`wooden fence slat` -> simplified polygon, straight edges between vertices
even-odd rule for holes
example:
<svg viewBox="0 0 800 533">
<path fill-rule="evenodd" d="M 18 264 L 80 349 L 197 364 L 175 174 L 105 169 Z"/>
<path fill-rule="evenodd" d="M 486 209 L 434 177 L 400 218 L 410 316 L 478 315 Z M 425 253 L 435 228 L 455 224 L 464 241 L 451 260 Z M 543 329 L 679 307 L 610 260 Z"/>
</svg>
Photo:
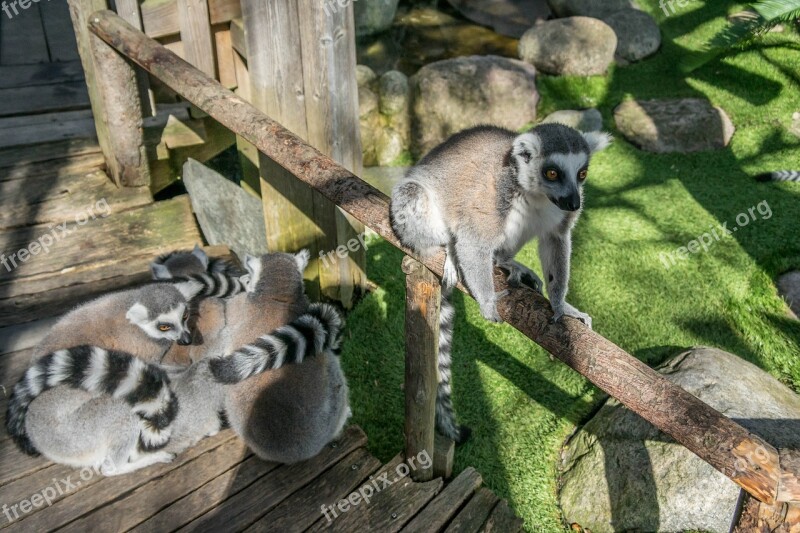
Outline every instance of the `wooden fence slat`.
<svg viewBox="0 0 800 533">
<path fill-rule="evenodd" d="M 466 501 L 471 498 L 483 481 L 480 475 L 473 467 L 468 467 L 449 483 L 439 495 L 417 514 L 411 522 L 403 529 L 403 533 L 423 533 L 439 531 L 445 526 Z"/>
<path fill-rule="evenodd" d="M 178 0 L 178 17 L 181 40 L 183 42 L 185 58 L 188 62 L 212 78 L 215 78 L 215 61 L 213 39 L 210 26 L 207 0 Z"/>
<path fill-rule="evenodd" d="M 509 291 L 498 303 L 499 314 L 507 322 L 610 395 L 672 437 L 762 501 L 772 503 L 776 500 L 781 472 L 777 449 L 720 413 L 575 319 L 568 318 L 551 325 L 552 310 L 544 297 L 525 287 L 508 287 L 503 272 L 495 269 L 495 289 Z M 411 255 L 399 242 L 391 229 L 387 196 L 343 168 L 234 94 L 176 57 L 156 42 L 127 25 L 110 11 L 94 14 L 91 26 L 93 31 L 195 105 L 251 143 L 290 173 L 360 220 L 394 246 Z M 444 253 L 420 261 L 438 276 L 442 275 Z M 787 494 L 782 497 L 800 502 L 800 495 Z"/>
</svg>

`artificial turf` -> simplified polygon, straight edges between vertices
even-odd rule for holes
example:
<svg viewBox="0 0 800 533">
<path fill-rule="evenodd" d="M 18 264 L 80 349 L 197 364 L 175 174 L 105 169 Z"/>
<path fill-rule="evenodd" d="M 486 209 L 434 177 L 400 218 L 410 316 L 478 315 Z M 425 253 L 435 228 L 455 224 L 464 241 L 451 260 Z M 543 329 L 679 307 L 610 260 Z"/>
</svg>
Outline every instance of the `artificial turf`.
<svg viewBox="0 0 800 533">
<path fill-rule="evenodd" d="M 725 23 L 725 15 L 738 8 L 721 2 L 691 1 L 667 18 L 655 0 L 639 0 L 639 4 L 659 21 L 664 42 L 658 54 L 635 65 L 612 68 L 606 76 L 586 78 L 539 76 L 540 117 L 555 110 L 597 107 L 603 113 L 606 129 L 614 133 L 613 108 L 625 99 L 705 97 L 726 110 L 737 130 L 728 148 L 692 154 L 654 154 L 641 151 L 617 135 L 614 145 L 594 158 L 586 186 L 586 208 L 574 231 L 573 264 L 569 301 L 593 317 L 595 330 L 652 366 L 692 345 L 712 345 L 742 356 L 800 392 L 800 323 L 787 317 L 787 306 L 777 294 L 774 281 L 779 274 L 800 267 L 800 183 L 755 183 L 751 176 L 762 171 L 800 168 L 800 140 L 789 132 L 793 112 L 800 111 L 800 36 L 792 29 L 769 35 L 759 44 L 724 56 L 687 75 L 677 68 L 683 55 L 694 52 Z M 487 486 L 509 501 L 531 531 L 564 531 L 556 496 L 558 451 L 567 436 L 590 416 L 605 397 L 592 385 L 509 326 L 490 324 L 482 319 L 474 301 L 458 293 L 453 366 L 454 402 L 461 421 L 473 428 L 472 440 L 456 449 L 456 472 L 473 465 L 482 475 Z M 404 278 L 399 266 L 403 255 L 385 242 L 373 241 L 368 251 L 368 274 L 377 287 L 350 315 L 343 362 L 351 389 L 353 421 L 366 430 L 371 451 L 385 462 L 403 448 L 403 326 Z M 718 225 L 737 226 L 736 216 L 761 203 L 770 207 L 768 219 L 755 210 L 755 219 L 710 247 L 666 269 L 661 257 Z M 517 258 L 540 271 L 534 243 L 526 247 Z"/>
</svg>

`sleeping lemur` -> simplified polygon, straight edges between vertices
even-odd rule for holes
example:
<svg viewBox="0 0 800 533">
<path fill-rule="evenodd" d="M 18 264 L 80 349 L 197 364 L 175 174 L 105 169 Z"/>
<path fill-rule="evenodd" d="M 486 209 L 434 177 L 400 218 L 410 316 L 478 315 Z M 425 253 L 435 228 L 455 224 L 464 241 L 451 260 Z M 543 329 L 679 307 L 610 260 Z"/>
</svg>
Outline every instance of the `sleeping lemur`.
<svg viewBox="0 0 800 533">
<path fill-rule="evenodd" d="M 522 134 L 491 126 L 480 126 L 457 133 L 432 150 L 393 188 L 390 211 L 392 227 L 403 245 L 425 258 L 445 247 L 440 335 L 439 370 L 436 417 L 438 431 L 457 442 L 464 442 L 470 431 L 456 424 L 451 402 L 450 381 L 450 356 L 453 310 L 447 298 L 460 276 L 478 303 L 484 318 L 497 322 L 501 320 L 496 308 L 497 295 L 494 290 L 493 267 L 498 266 L 507 271 L 509 284 L 517 285 L 525 278 L 539 291 L 543 282 L 534 272 L 513 259 L 519 250 L 534 237 L 539 240 L 539 254 L 555 322 L 565 315 L 577 318 L 591 327 L 591 318 L 566 302 L 570 269 L 571 231 L 580 214 L 583 198 L 582 186 L 587 176 L 591 156 L 607 146 L 611 139 L 608 134 L 599 132 L 582 133 L 565 125 L 552 123 L 539 125 Z"/>
</svg>

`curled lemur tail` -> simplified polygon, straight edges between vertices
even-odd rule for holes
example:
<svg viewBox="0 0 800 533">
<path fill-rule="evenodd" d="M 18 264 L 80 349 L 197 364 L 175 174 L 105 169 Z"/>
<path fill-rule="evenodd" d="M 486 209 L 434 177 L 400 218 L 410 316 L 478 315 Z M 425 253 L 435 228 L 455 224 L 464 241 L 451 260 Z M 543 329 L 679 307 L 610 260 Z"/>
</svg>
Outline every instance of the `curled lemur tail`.
<svg viewBox="0 0 800 533">
<path fill-rule="evenodd" d="M 289 324 L 259 338 L 251 344 L 241 348 L 227 356 L 213 359 L 209 363 L 211 371 L 217 381 L 228 384 L 238 383 L 252 376 L 262 372 L 279 368 L 287 364 L 301 363 L 305 359 L 329 351 L 338 355 L 340 340 L 340 333 L 343 326 L 342 316 L 333 306 L 326 304 L 312 304 L 307 312 Z"/>
<path fill-rule="evenodd" d="M 227 298 L 246 291 L 247 285 L 245 281 L 240 277 L 232 276 L 222 272 L 212 272 L 208 273 L 195 274 L 173 278 L 167 281 L 173 283 L 187 280 L 199 283 L 204 287 L 195 297 L 202 298 Z"/>
<path fill-rule="evenodd" d="M 435 418 L 436 427 L 439 433 L 451 439 L 459 444 L 465 442 L 471 434 L 471 429 L 457 424 L 451 396 L 451 355 L 455 310 L 450 299 L 450 291 L 443 288 L 441 297 L 438 364 L 439 380 L 437 391 Z"/>
<path fill-rule="evenodd" d="M 35 398 L 48 389 L 61 385 L 67 385 L 97 394 L 107 394 L 127 402 L 142 421 L 139 442 L 140 450 L 153 450 L 165 446 L 169 440 L 171 431 L 169 426 L 177 413 L 177 400 L 169 387 L 169 380 L 164 370 L 123 352 L 84 345 L 50 353 L 42 357 L 29 368 L 17 384 L 9 401 L 6 416 L 6 427 L 16 444 L 28 455 L 39 455 L 26 432 L 25 423 L 28 407 Z"/>
<path fill-rule="evenodd" d="M 775 181 L 791 181 L 800 182 L 800 171 L 783 170 L 781 171 L 776 171 L 759 174 L 755 176 L 755 179 L 760 182 Z"/>
</svg>

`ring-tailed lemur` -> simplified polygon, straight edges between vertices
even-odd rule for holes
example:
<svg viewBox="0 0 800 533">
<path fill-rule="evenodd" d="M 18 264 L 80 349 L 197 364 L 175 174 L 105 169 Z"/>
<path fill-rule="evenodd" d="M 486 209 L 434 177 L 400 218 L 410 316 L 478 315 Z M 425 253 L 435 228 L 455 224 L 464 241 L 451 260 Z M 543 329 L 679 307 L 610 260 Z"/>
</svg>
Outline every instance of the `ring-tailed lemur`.
<svg viewBox="0 0 800 533">
<path fill-rule="evenodd" d="M 800 171 L 784 170 L 780 171 L 776 171 L 768 172 L 756 175 L 755 179 L 760 182 L 775 181 L 789 181 L 800 182 Z"/>
<path fill-rule="evenodd" d="M 190 251 L 175 251 L 159 256 L 150 263 L 150 269 L 154 279 L 168 279 L 195 274 L 207 273 L 214 274 L 223 274 L 228 277 L 239 278 L 247 273 L 231 262 L 217 258 L 211 258 L 196 244 L 194 249 Z"/>
<path fill-rule="evenodd" d="M 257 373 L 273 370 L 333 351 L 338 345 L 342 318 L 332 307 L 323 304 L 314 306 L 293 322 L 222 358 L 211 356 L 195 363 L 188 370 L 173 371 L 170 378 L 161 366 L 146 363 L 126 353 L 89 346 L 81 346 L 45 355 L 20 378 L 9 401 L 6 422 L 8 431 L 23 450 L 31 454 L 41 453 L 51 460 L 75 466 L 93 466 L 111 463 L 119 470 L 105 474 L 123 473 L 157 462 L 167 461 L 202 438 L 220 430 L 226 420 L 224 407 L 227 388 L 224 383 L 237 383 Z M 44 396 L 58 385 L 66 385 L 106 398 L 90 398 L 73 394 L 63 401 L 63 395 Z M 128 413 L 122 408 L 111 399 L 121 400 L 128 404 Z M 89 426 L 75 432 L 75 426 Z"/>
<path fill-rule="evenodd" d="M 514 260 L 516 254 L 531 238 L 538 238 L 540 258 L 555 322 L 565 315 L 578 318 L 591 327 L 591 318 L 566 302 L 570 269 L 571 231 L 580 213 L 583 196 L 582 187 L 592 155 L 606 147 L 612 139 L 606 132 L 582 132 L 561 124 L 542 124 L 522 134 L 491 126 L 480 126 L 457 133 L 432 150 L 393 189 L 390 212 L 392 227 L 403 245 L 425 257 L 446 248 L 442 298 L 446 300 L 460 275 L 479 305 L 482 315 L 488 320 L 500 322 L 492 274 L 495 264 L 507 271 L 509 284 L 518 284 L 524 279 L 531 280 L 538 291 L 543 283 L 534 272 Z M 437 402 L 437 429 L 456 442 L 464 441 L 469 431 L 456 425 L 450 398 L 450 360 L 452 307 L 446 301 L 441 314 L 439 368 L 440 380 Z"/>
</svg>

